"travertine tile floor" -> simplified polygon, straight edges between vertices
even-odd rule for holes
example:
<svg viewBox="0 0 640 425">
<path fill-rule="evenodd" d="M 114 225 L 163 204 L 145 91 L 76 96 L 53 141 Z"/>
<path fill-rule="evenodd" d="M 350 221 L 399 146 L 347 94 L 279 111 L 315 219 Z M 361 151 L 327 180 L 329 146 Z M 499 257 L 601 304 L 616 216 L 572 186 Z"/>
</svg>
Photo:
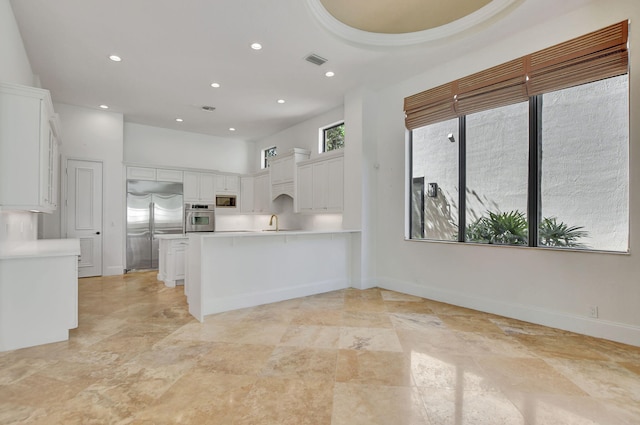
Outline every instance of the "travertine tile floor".
<svg viewBox="0 0 640 425">
<path fill-rule="evenodd" d="M 155 279 L 155 272 L 80 280 L 79 329 L 71 331 L 70 341 L 0 353 L 0 424 L 293 424 L 371 425 L 376 424 L 524 424 L 529 425 L 640 424 L 640 348 L 590 338 L 384 290 L 345 290 L 210 316 L 202 325 L 188 315 L 182 288 L 168 289 Z"/>
</svg>

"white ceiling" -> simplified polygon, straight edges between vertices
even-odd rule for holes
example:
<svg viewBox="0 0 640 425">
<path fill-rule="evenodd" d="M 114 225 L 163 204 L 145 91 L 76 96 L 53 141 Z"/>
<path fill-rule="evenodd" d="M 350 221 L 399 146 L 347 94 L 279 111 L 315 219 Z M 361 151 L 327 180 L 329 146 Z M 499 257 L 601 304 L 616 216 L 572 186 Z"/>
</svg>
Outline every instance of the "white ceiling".
<svg viewBox="0 0 640 425">
<path fill-rule="evenodd" d="M 110 111 L 124 113 L 125 121 L 245 140 L 255 140 L 270 135 L 342 104 L 345 92 L 362 84 L 377 86 L 423 72 L 429 67 L 495 40 L 524 25 L 534 25 L 550 14 L 576 7 L 589 0 L 511 0 L 512 5 L 485 23 L 454 37 L 403 47 L 374 47 L 346 40 L 330 32 L 316 18 L 306 0 L 11 0 L 12 5 L 34 73 L 39 76 L 42 87 L 51 90 L 54 101 L 97 109 L 100 104 L 110 105 Z M 329 60 L 323 66 L 316 66 L 303 59 L 312 52 Z M 118 54 L 124 60 L 118 64 L 107 59 L 110 54 Z M 255 41 L 263 44 L 263 50 L 255 51 L 248 46 Z M 217 107 L 214 112 L 201 111 L 203 104 Z M 332 78 L 325 78 L 324 73 L 330 69 L 337 74 Z M 212 81 L 222 85 L 216 89 L 209 87 Z M 174 121 L 177 116 L 185 120 L 181 123 Z M 285 99 L 286 103 L 278 104 L 277 99 Z"/>
</svg>

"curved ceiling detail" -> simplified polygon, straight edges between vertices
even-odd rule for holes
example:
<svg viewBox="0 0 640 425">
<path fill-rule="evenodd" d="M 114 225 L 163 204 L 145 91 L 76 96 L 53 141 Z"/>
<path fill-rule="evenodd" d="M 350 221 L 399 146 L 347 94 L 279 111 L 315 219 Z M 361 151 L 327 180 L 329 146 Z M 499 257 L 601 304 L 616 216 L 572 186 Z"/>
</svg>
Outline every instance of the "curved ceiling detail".
<svg viewBox="0 0 640 425">
<path fill-rule="evenodd" d="M 487 21 L 520 0 L 452 0 L 445 2 L 440 1 L 408 0 L 401 2 L 390 0 L 361 0 L 346 2 L 342 0 L 306 0 L 307 5 L 315 18 L 329 31 L 346 40 L 360 44 L 384 47 L 394 47 L 418 44 L 452 36 Z"/>
</svg>

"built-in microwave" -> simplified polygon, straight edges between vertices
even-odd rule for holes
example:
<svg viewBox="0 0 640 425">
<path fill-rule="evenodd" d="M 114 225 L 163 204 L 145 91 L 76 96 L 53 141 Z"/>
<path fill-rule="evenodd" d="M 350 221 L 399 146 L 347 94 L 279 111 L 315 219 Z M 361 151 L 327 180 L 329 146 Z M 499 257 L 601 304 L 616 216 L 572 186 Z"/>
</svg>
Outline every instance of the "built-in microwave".
<svg viewBox="0 0 640 425">
<path fill-rule="evenodd" d="M 236 208 L 237 205 L 236 200 L 236 195 L 216 195 L 215 200 L 215 207 L 218 208 Z"/>
<path fill-rule="evenodd" d="M 215 206 L 212 204 L 195 204 L 187 203 L 185 206 L 185 232 L 213 232 L 215 229 Z"/>
</svg>

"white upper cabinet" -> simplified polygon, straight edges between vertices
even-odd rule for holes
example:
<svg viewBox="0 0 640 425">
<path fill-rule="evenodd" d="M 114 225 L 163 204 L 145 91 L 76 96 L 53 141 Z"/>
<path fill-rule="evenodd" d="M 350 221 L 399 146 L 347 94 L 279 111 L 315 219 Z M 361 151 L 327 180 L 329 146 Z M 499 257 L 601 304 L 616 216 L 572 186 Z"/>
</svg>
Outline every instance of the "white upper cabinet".
<svg viewBox="0 0 640 425">
<path fill-rule="evenodd" d="M 211 204 L 215 204 L 215 174 L 211 173 L 190 172 L 184 171 L 184 193 L 183 197 L 185 202 L 198 202 Z"/>
<path fill-rule="evenodd" d="M 47 90 L 11 84 L 0 83 L 0 205 L 3 209 L 28 210 L 52 213 L 57 208 L 59 157 L 59 132 L 49 92 Z"/>
<path fill-rule="evenodd" d="M 254 183 L 255 179 L 251 176 L 244 176 L 240 178 L 240 207 L 242 213 L 250 213 L 254 212 Z"/>
<path fill-rule="evenodd" d="M 344 201 L 344 166 L 343 153 L 301 162 L 297 169 L 296 196 L 294 200 L 294 208 L 296 212 L 329 213 L 333 213 L 342 212 Z"/>
<path fill-rule="evenodd" d="M 296 195 L 294 199 L 295 210 L 299 212 L 311 212 L 313 209 L 313 164 L 308 164 L 304 165 L 300 165 L 297 170 Z"/>
<path fill-rule="evenodd" d="M 215 176 L 215 193 L 230 194 L 237 194 L 240 184 L 240 180 L 239 176 L 235 175 L 224 175 L 220 174 Z"/>
<path fill-rule="evenodd" d="M 170 169 L 160 169 L 145 167 L 137 167 L 129 166 L 127 169 L 127 180 L 149 180 L 153 181 L 176 182 L 183 183 L 183 171 Z"/>
<path fill-rule="evenodd" d="M 183 170 L 165 169 L 156 169 L 156 180 L 166 182 L 174 182 L 183 183 Z"/>
<path fill-rule="evenodd" d="M 264 173 L 255 176 L 254 181 L 254 206 L 253 211 L 257 213 L 271 213 L 270 179 L 268 173 Z"/>
</svg>

